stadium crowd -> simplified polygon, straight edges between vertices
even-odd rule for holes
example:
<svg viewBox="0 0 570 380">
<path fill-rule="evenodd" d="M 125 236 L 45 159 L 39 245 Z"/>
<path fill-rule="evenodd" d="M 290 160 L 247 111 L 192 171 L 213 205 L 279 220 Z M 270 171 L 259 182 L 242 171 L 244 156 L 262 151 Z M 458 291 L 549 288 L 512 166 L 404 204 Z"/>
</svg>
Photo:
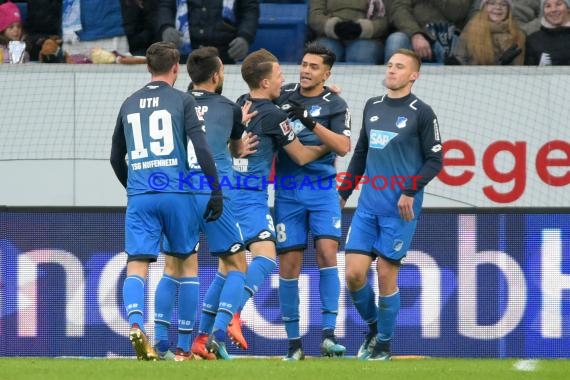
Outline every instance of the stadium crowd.
<svg viewBox="0 0 570 380">
<path fill-rule="evenodd" d="M 191 51 L 205 45 L 218 48 L 223 63 L 240 63 L 251 49 L 258 31 L 261 3 L 280 3 L 286 16 L 288 3 L 306 4 L 307 10 L 306 42 L 316 41 L 332 50 L 341 62 L 356 64 L 385 64 L 397 48 L 413 49 L 425 63 L 453 65 L 570 65 L 570 0 L 295 0 L 31 0 L 15 2 L 0 0 L 0 62 L 93 63 L 143 63 L 146 50 L 154 41 L 175 42 L 181 53 L 182 63 Z M 24 45 L 12 43 L 13 57 L 10 61 L 9 41 L 25 42 L 25 53 L 15 54 Z M 271 51 L 273 46 L 261 46 Z M 274 41 L 281 45 L 287 41 Z"/>
</svg>

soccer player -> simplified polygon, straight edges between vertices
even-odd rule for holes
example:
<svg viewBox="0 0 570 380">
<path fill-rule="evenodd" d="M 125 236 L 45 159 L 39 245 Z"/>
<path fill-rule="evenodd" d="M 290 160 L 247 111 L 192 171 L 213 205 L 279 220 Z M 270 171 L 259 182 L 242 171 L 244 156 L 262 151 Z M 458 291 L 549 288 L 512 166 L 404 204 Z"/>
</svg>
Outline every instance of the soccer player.
<svg viewBox="0 0 570 380">
<path fill-rule="evenodd" d="M 424 188 L 442 169 L 442 147 L 437 118 L 431 107 L 411 93 L 412 86 L 419 76 L 421 61 L 415 52 L 399 48 L 387 62 L 384 84 L 387 88 L 387 94 L 369 99 L 363 111 L 363 124 L 356 147 L 345 177 L 338 188 L 342 207 L 364 174 L 362 189 L 346 242 L 346 282 L 356 309 L 370 329 L 358 353 L 358 358 L 365 360 L 391 360 L 390 346 L 400 305 L 400 297 L 397 281 L 400 266 L 410 246 L 422 205 Z M 367 279 L 369 267 L 375 259 L 378 276 L 379 294 L 377 307 L 373 290 Z"/>
<path fill-rule="evenodd" d="M 200 223 L 200 228 L 206 235 L 212 255 L 219 257 L 219 270 L 205 296 L 200 323 L 200 334 L 193 342 L 191 352 L 205 359 L 229 359 L 225 344 L 228 326 L 241 300 L 244 285 L 246 265 L 244 245 L 239 225 L 231 209 L 231 195 L 235 186 L 235 180 L 230 153 L 238 157 L 243 155 L 245 149 L 242 139 L 244 128 L 242 121 L 242 112 L 239 106 L 221 95 L 224 77 L 224 67 L 215 47 L 204 47 L 193 51 L 187 59 L 187 69 L 192 82 L 192 94 L 197 103 L 197 112 L 204 118 L 206 129 L 206 139 L 212 151 L 220 180 L 220 187 L 224 190 L 225 206 L 221 217 L 213 223 Z M 171 358 L 172 354 L 169 350 L 168 332 L 177 290 L 179 311 L 178 338 L 175 360 L 181 361 L 190 359 L 190 338 L 193 328 L 199 294 L 199 284 L 196 271 L 197 265 L 196 257 L 190 257 L 194 264 L 177 267 L 174 257 L 167 256 L 164 274 L 157 287 L 155 295 L 155 347 L 161 357 Z M 195 157 L 189 157 L 192 183 L 198 193 L 196 199 L 200 210 L 206 207 L 209 190 L 203 188 L 205 184 L 203 173 Z M 209 335 L 213 332 L 217 337 L 216 355 L 207 351 L 205 347 Z"/>
<path fill-rule="evenodd" d="M 304 145 L 320 145 L 324 142 L 332 150 L 309 164 L 301 166 L 294 162 L 283 150 L 279 150 L 276 162 L 276 177 L 275 208 L 277 247 L 279 259 L 279 297 L 282 315 L 289 342 L 286 360 L 298 360 L 304 358 L 299 327 L 299 277 L 301 272 L 303 253 L 307 246 L 307 231 L 311 230 L 315 240 L 317 261 L 319 269 L 322 318 L 322 332 L 321 355 L 326 356 L 342 356 L 347 349 L 338 343 L 334 334 L 338 309 L 340 286 L 337 265 L 337 255 L 341 233 L 341 213 L 336 184 L 335 159 L 337 155 L 343 156 L 350 150 L 350 114 L 346 102 L 337 94 L 325 87 L 325 83 L 331 74 L 331 70 L 336 58 L 333 52 L 321 45 L 312 43 L 306 46 L 301 64 L 299 83 L 285 86 L 276 103 L 291 113 L 293 131 Z M 280 186 L 283 178 L 292 178 L 295 187 Z"/>
<path fill-rule="evenodd" d="M 121 107 L 113 135 L 110 161 L 117 178 L 126 189 L 128 198 L 125 220 L 125 250 L 128 255 L 126 277 L 123 286 L 123 298 L 130 326 L 129 337 L 139 360 L 157 360 L 157 353 L 150 343 L 144 330 L 144 290 L 149 263 L 155 261 L 160 250 L 161 235 L 165 235 L 171 246 L 171 255 L 181 261 L 193 252 L 198 241 L 198 225 L 202 217 L 197 211 L 197 205 L 184 181 L 189 172 L 188 155 L 195 157 L 205 174 L 210 177 L 212 189 L 204 215 L 207 221 L 217 220 L 223 212 L 223 197 L 219 185 L 214 161 L 205 138 L 204 126 L 196 111 L 196 101 L 190 95 L 172 88 L 178 76 L 180 54 L 175 45 L 168 43 L 155 43 L 148 48 L 146 56 L 148 69 L 151 74 L 151 82 L 125 100 Z"/>
<path fill-rule="evenodd" d="M 240 307 L 240 311 L 249 298 L 255 294 L 259 287 L 276 266 L 275 228 L 269 211 L 267 186 L 273 157 L 280 146 L 298 166 L 304 165 L 320 157 L 328 151 L 327 146 L 304 146 L 297 138 L 289 122 L 287 113 L 276 107 L 273 101 L 279 97 L 284 79 L 277 58 L 265 49 L 261 49 L 248 55 L 243 62 L 241 68 L 242 76 L 250 90 L 249 94 L 242 96 L 238 103 L 251 101 L 251 110 L 259 113 L 247 123 L 246 131 L 255 135 L 260 140 L 255 152 L 246 158 L 233 161 L 240 189 L 233 200 L 234 213 L 239 216 L 245 243 L 252 254 L 252 260 L 247 270 L 244 296 Z"/>
</svg>

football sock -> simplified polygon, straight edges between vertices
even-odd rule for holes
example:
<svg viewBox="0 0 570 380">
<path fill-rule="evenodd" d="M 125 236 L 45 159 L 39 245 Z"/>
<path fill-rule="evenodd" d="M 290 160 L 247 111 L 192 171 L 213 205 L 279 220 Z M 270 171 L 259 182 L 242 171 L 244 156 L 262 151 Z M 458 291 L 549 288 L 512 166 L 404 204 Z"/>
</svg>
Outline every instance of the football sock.
<svg viewBox="0 0 570 380">
<path fill-rule="evenodd" d="M 282 319 L 285 325 L 285 329 L 289 340 L 296 339 L 300 339 L 299 314 L 299 295 L 298 278 L 290 279 L 286 279 L 280 278 L 279 281 L 279 290 L 278 290 Z"/>
<path fill-rule="evenodd" d="M 380 341 L 388 341 L 392 338 L 397 316 L 400 308 L 400 294 L 398 289 L 394 294 L 387 296 L 379 296 L 378 317 L 378 330 L 377 339 Z"/>
<path fill-rule="evenodd" d="M 199 333 L 210 334 L 212 330 L 216 316 L 220 299 L 220 294 L 225 283 L 226 279 L 220 272 L 217 272 L 205 295 L 200 319 L 199 329 Z"/>
<path fill-rule="evenodd" d="M 140 329 L 144 331 L 144 319 L 145 291 L 145 281 L 142 277 L 135 275 L 131 275 L 126 278 L 123 284 L 123 302 L 125 306 L 130 326 L 133 326 L 136 322 Z"/>
<path fill-rule="evenodd" d="M 259 287 L 264 281 L 267 276 L 271 273 L 276 266 L 276 263 L 274 259 L 264 256 L 256 256 L 251 262 L 247 271 L 245 285 L 245 290 L 243 293 L 241 304 L 238 311 L 242 310 L 246 303 L 257 291 Z"/>
<path fill-rule="evenodd" d="M 245 274 L 239 271 L 229 271 L 227 277 L 219 298 L 218 312 L 215 318 L 213 330 L 227 331 L 227 327 L 238 308 L 244 292 Z"/>
<path fill-rule="evenodd" d="M 190 340 L 198 306 L 199 296 L 199 282 L 197 277 L 184 277 L 179 279 L 180 283 L 178 302 L 178 340 L 177 347 L 182 349 L 183 351 L 188 352 L 190 348 Z"/>
<path fill-rule="evenodd" d="M 168 340 L 169 342 L 168 331 L 171 323 L 173 310 L 177 291 L 178 291 L 179 283 L 178 279 L 168 275 L 164 274 L 163 275 L 159 282 L 155 291 L 155 311 L 154 316 L 155 328 L 155 342 L 157 342 L 157 347 L 162 353 L 168 349 Z M 166 342 L 166 349 L 163 349 L 165 344 L 160 342 Z"/>
<path fill-rule="evenodd" d="M 378 316 L 375 301 L 375 295 L 371 286 L 368 281 L 362 288 L 356 291 L 350 293 L 353 302 L 359 314 L 366 323 L 370 325 L 372 324 L 376 324 Z"/>
<path fill-rule="evenodd" d="M 319 272 L 320 276 L 319 286 L 321 302 L 322 318 L 322 325 L 323 329 L 330 329 L 334 330 L 336 326 L 336 321 L 337 317 L 340 292 L 340 282 L 338 274 L 338 269 L 335 265 L 334 267 L 320 268 Z"/>
</svg>

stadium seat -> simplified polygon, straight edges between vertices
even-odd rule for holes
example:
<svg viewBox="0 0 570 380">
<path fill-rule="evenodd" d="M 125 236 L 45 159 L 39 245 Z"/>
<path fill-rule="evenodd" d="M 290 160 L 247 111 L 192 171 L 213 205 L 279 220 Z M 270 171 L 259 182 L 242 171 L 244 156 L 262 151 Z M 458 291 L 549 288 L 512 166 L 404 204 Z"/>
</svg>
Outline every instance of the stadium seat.
<svg viewBox="0 0 570 380">
<path fill-rule="evenodd" d="M 27 9 L 28 5 L 27 2 L 15 2 L 15 3 L 19 8 L 21 17 L 23 22 L 25 22 L 27 19 Z"/>
<path fill-rule="evenodd" d="M 284 4 L 260 3 L 260 15 L 258 29 L 256 34 L 256 38 L 250 50 L 254 51 L 263 47 L 276 55 L 281 62 L 299 63 L 305 42 L 307 27 L 307 16 L 308 8 L 307 4 Z"/>
</svg>

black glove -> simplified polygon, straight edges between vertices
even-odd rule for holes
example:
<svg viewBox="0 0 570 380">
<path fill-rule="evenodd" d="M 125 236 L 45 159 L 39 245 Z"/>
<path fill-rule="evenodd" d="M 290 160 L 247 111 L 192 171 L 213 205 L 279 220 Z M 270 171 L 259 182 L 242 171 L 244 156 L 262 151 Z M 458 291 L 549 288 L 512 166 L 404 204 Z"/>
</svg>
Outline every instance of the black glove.
<svg viewBox="0 0 570 380">
<path fill-rule="evenodd" d="M 170 42 L 174 43 L 179 49 L 183 44 L 183 34 L 179 31 L 173 27 L 168 27 L 163 31 L 162 36 L 162 40 L 165 42 Z"/>
<path fill-rule="evenodd" d="M 362 32 L 362 28 L 359 23 L 352 21 L 343 21 L 337 23 L 334 27 L 334 32 L 340 39 L 345 40 L 352 40 L 356 39 L 360 36 Z"/>
<path fill-rule="evenodd" d="M 513 60 L 523 51 L 515 44 L 514 44 L 504 52 L 498 59 L 496 63 L 500 65 L 508 65 L 513 62 Z"/>
<path fill-rule="evenodd" d="M 302 105 L 295 101 L 289 100 L 288 102 L 291 106 L 287 111 L 290 119 L 293 120 L 297 119 L 308 129 L 312 131 L 315 127 L 317 123 L 309 114 L 309 113 Z"/>
<path fill-rule="evenodd" d="M 210 198 L 205 211 L 203 217 L 208 222 L 217 220 L 222 214 L 223 210 L 223 196 L 221 190 L 212 190 Z"/>
<path fill-rule="evenodd" d="M 455 56 L 450 54 L 451 55 L 446 56 L 444 60 L 444 65 L 449 65 L 447 66 L 456 65 L 462 65 L 462 64 Z"/>
</svg>

